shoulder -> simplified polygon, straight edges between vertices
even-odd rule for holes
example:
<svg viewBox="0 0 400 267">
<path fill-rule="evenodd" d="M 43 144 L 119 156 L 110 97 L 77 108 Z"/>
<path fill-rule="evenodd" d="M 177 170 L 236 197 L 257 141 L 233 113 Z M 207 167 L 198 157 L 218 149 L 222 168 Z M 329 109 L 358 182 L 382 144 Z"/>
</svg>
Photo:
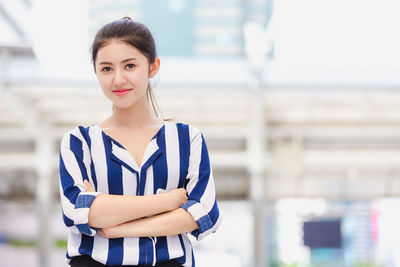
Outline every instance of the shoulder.
<svg viewBox="0 0 400 267">
<path fill-rule="evenodd" d="M 70 142 L 81 143 L 81 144 L 85 142 L 86 143 L 87 141 L 89 129 L 92 126 L 85 126 L 79 125 L 66 131 L 63 135 L 61 141 L 61 145 L 65 145 L 69 146 Z"/>
<path fill-rule="evenodd" d="M 190 135 L 189 136 L 190 141 L 192 141 L 197 137 L 202 136 L 202 132 L 201 129 L 196 126 L 192 124 L 184 123 L 180 122 L 168 121 L 167 120 L 166 125 L 175 126 L 177 129 L 179 133 Z"/>
</svg>

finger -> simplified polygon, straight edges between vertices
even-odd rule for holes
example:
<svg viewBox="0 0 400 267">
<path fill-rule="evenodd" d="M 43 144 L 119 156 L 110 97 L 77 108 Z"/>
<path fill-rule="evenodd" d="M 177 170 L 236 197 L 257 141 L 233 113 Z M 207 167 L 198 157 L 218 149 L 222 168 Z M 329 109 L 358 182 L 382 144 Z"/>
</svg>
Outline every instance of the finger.
<svg viewBox="0 0 400 267">
<path fill-rule="evenodd" d="M 100 229 L 99 228 L 98 233 L 100 236 L 105 237 L 105 236 L 102 229 Z"/>
<path fill-rule="evenodd" d="M 95 192 L 95 189 L 91 186 L 89 185 L 87 189 L 88 192 Z"/>
<path fill-rule="evenodd" d="M 84 184 L 86 188 L 86 191 L 89 192 L 95 192 L 95 190 L 93 186 L 86 180 L 84 180 Z"/>
</svg>

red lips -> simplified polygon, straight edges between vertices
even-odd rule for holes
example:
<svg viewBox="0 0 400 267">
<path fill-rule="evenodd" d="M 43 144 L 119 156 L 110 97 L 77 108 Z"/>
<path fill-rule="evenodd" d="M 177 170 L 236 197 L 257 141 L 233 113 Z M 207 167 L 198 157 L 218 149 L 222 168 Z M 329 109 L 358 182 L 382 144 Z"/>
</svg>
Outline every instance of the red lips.
<svg viewBox="0 0 400 267">
<path fill-rule="evenodd" d="M 127 91 L 132 89 L 115 89 L 117 90 L 113 90 L 113 92 L 122 92 Z"/>
<path fill-rule="evenodd" d="M 125 95 L 130 91 L 132 90 L 130 89 L 116 89 L 118 90 L 114 90 L 113 93 L 119 96 L 121 96 Z"/>
</svg>

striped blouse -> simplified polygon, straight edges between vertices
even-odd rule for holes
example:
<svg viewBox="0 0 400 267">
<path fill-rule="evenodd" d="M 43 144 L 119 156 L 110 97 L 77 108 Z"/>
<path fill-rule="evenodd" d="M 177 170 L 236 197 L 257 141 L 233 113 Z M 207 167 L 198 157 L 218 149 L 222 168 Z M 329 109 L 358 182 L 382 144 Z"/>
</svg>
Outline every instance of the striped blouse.
<svg viewBox="0 0 400 267">
<path fill-rule="evenodd" d="M 109 265 L 144 265 L 153 266 L 157 263 L 170 259 L 174 259 L 184 266 L 195 266 L 194 256 L 192 246 L 187 233 L 160 237 L 120 238 L 107 239 L 97 234 L 97 229 L 88 225 L 88 215 L 90 206 L 95 197 L 101 193 L 120 195 L 148 195 L 155 194 L 161 191 L 185 187 L 188 193 L 188 200 L 181 207 L 191 214 L 199 228 L 189 233 L 199 240 L 217 230 L 221 220 L 217 204 L 213 176 L 207 148 L 203 135 L 195 126 L 179 123 L 165 122 L 147 146 L 140 167 L 124 147 L 95 124 L 88 127 L 78 126 L 64 134 L 61 142 L 59 164 L 60 192 L 63 220 L 69 231 L 66 259 L 68 264 L 72 256 L 88 255 L 98 262 Z M 94 186 L 97 192 L 86 192 L 83 182 L 86 178 Z"/>
</svg>

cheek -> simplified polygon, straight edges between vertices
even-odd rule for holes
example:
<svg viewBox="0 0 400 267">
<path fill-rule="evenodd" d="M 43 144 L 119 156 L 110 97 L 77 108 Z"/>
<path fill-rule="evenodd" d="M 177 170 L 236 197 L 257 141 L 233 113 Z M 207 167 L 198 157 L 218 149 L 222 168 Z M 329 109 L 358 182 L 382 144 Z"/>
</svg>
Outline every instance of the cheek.
<svg viewBox="0 0 400 267">
<path fill-rule="evenodd" d="M 139 76 L 141 80 L 145 81 L 149 79 L 149 71 L 145 68 L 141 68 L 139 72 L 138 70 L 138 78 Z"/>
<path fill-rule="evenodd" d="M 110 78 L 105 76 L 99 76 L 97 77 L 100 85 L 103 89 L 107 89 L 105 88 L 109 87 L 110 83 Z"/>
</svg>

